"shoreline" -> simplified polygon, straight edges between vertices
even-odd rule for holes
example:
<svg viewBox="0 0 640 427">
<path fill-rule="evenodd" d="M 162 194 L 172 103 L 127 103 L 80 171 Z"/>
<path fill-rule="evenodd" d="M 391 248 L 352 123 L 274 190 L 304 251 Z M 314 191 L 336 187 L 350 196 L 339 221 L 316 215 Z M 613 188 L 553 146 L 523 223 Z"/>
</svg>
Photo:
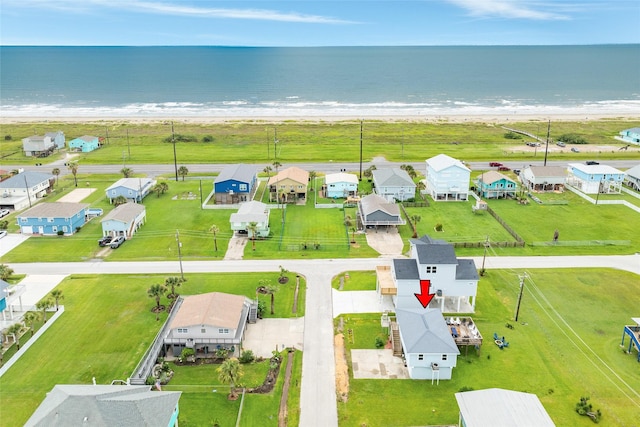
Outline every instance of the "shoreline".
<svg viewBox="0 0 640 427">
<path fill-rule="evenodd" d="M 0 117 L 0 125 L 14 125 L 36 123 L 63 123 L 67 124 L 78 123 L 121 123 L 142 124 L 165 123 L 169 121 L 194 124 L 222 124 L 231 122 L 238 123 L 271 123 L 296 122 L 317 123 L 328 122 L 332 123 L 347 122 L 372 121 L 394 123 L 438 123 L 443 124 L 450 123 L 454 124 L 471 123 L 491 123 L 544 122 L 549 121 L 576 122 L 608 120 L 623 121 L 640 121 L 640 114 L 630 114 L 618 113 L 585 115 L 573 113 L 573 114 L 477 114 L 417 115 L 322 115 L 258 116 L 181 116 L 162 115 L 140 117 L 108 116 L 101 117 L 95 116 L 62 116 L 48 117 L 44 116 L 24 117 Z"/>
</svg>

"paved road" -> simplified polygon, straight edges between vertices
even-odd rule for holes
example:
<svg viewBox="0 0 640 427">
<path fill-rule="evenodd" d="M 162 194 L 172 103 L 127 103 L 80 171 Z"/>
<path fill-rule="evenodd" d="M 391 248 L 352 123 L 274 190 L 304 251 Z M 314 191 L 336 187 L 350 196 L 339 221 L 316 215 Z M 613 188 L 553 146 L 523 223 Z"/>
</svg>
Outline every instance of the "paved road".
<svg viewBox="0 0 640 427">
<path fill-rule="evenodd" d="M 375 258 L 371 259 L 297 260 L 193 261 L 182 262 L 185 273 L 265 271 L 278 272 L 280 264 L 290 271 L 302 274 L 307 280 L 307 287 L 305 315 L 303 366 L 301 389 L 301 412 L 300 425 L 329 427 L 338 425 L 335 383 L 335 361 L 333 345 L 333 323 L 334 313 L 330 283 L 332 277 L 343 271 L 372 270 L 378 265 L 390 265 L 391 259 Z M 180 270 L 177 260 L 156 262 L 94 262 L 72 263 L 30 263 L 9 265 L 18 274 L 40 275 L 140 273 L 176 273 Z M 640 275 L 640 254 L 623 256 L 518 257 L 487 257 L 485 264 L 487 269 L 503 268 L 512 269 L 596 267 L 609 267 L 633 272 Z M 483 258 L 475 257 L 476 265 L 480 266 Z"/>
</svg>

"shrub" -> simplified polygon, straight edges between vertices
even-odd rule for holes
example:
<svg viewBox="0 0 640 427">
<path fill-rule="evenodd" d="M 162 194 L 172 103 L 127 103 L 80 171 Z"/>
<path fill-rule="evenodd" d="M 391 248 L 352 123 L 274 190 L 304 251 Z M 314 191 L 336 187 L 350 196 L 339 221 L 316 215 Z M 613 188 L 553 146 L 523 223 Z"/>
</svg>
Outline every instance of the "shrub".
<svg viewBox="0 0 640 427">
<path fill-rule="evenodd" d="M 384 339 L 379 336 L 375 338 L 375 347 L 379 349 L 384 347 L 385 346 L 385 342 Z"/>
<path fill-rule="evenodd" d="M 255 361 L 255 356 L 251 350 L 243 350 L 239 359 L 240 363 L 246 364 L 247 363 L 251 363 Z"/>
<path fill-rule="evenodd" d="M 195 352 L 193 348 L 187 348 L 185 347 L 182 351 L 180 357 L 182 360 L 194 362 L 195 360 Z"/>
<path fill-rule="evenodd" d="M 169 136 L 167 137 L 162 141 L 170 143 L 173 142 L 175 137 L 175 142 L 197 142 L 197 137 L 190 135 L 175 134 L 174 136 Z"/>
<path fill-rule="evenodd" d="M 510 131 L 508 132 L 507 132 L 503 135 L 505 139 L 511 139 L 513 140 L 518 139 L 522 139 L 522 135 L 519 134 L 511 131 Z"/>
<path fill-rule="evenodd" d="M 474 389 L 473 387 L 465 386 L 462 387 L 457 391 L 462 392 L 473 391 Z"/>
<path fill-rule="evenodd" d="M 62 230 L 58 230 L 57 233 L 58 236 L 62 236 L 64 235 L 64 231 Z"/>
<path fill-rule="evenodd" d="M 436 224 L 434 228 L 435 228 L 435 230 L 439 232 L 443 231 L 443 225 L 441 223 L 437 223 L 439 224 Z"/>
<path fill-rule="evenodd" d="M 561 141 L 566 143 L 575 144 L 588 144 L 588 143 L 585 138 L 577 134 L 573 133 L 568 133 L 570 134 L 564 134 L 557 138 L 557 141 Z"/>
<path fill-rule="evenodd" d="M 8 134 L 9 135 L 5 135 L 4 138 L 5 141 L 10 141 L 12 140 L 12 136 Z"/>
<path fill-rule="evenodd" d="M 7 230 L 9 222 L 7 220 L 4 220 L 0 221 L 0 230 Z"/>
<path fill-rule="evenodd" d="M 202 138 L 202 142 L 212 142 L 214 141 L 214 137 L 210 135 L 206 135 Z"/>
</svg>

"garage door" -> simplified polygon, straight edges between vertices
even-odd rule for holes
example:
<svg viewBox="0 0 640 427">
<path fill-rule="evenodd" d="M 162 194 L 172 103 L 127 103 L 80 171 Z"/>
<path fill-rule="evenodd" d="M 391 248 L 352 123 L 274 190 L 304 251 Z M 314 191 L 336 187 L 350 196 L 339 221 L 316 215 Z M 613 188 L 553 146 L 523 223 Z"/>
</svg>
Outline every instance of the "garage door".
<svg viewBox="0 0 640 427">
<path fill-rule="evenodd" d="M 31 226 L 22 226 L 21 229 L 23 234 L 33 234 L 33 227 Z"/>
</svg>

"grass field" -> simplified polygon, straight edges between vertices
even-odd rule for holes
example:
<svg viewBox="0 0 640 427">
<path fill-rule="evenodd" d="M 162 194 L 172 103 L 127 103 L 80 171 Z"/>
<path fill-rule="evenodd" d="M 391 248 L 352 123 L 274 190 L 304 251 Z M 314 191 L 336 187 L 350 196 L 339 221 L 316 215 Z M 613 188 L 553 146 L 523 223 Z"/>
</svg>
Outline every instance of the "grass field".
<svg viewBox="0 0 640 427">
<path fill-rule="evenodd" d="M 90 384 L 94 376 L 100 385 L 116 379 L 124 380 L 128 377 L 154 338 L 167 313 L 162 313 L 158 323 L 150 310 L 154 302 L 145 292 L 153 283 L 163 283 L 166 276 L 154 275 L 139 276 L 131 275 L 84 276 L 78 275 L 65 279 L 58 288 L 64 292 L 65 313 L 0 380 L 0 399 L 4 408 L 12 408 L 2 413 L 2 426 L 22 426 L 48 392 L 57 384 Z M 188 280 L 177 291 L 184 295 L 215 291 L 234 293 L 255 297 L 255 290 L 260 279 L 266 278 L 276 283 L 278 273 L 248 273 L 244 274 L 195 274 L 186 276 Z M 275 296 L 275 317 L 290 317 L 294 295 L 295 281 L 290 280 L 288 285 L 281 285 Z M 297 316 L 304 315 L 304 283 L 302 279 Z M 248 417 L 247 425 L 260 425 L 260 415 L 256 413 Z M 183 408 L 181 402 L 181 416 L 189 417 L 189 403 Z M 272 317 L 266 310 L 265 317 Z"/>
<path fill-rule="evenodd" d="M 285 121 L 278 124 L 258 121 L 231 122 L 216 124 L 202 124 L 174 121 L 175 134 L 194 136 L 197 142 L 176 142 L 177 161 L 181 164 L 198 163 L 233 163 L 249 159 L 257 164 L 274 161 L 273 134 L 276 129 L 278 134 L 277 158 L 281 163 L 298 162 L 358 161 L 360 154 L 360 121 L 325 122 Z M 523 140 L 511 140 L 504 137 L 506 131 L 497 124 L 487 123 L 448 123 L 365 121 L 363 128 L 363 161 L 370 161 L 377 156 L 384 156 L 387 160 L 399 162 L 420 161 L 441 153 L 465 160 L 520 159 L 535 159 L 533 152 L 512 153 L 511 148 L 525 145 Z M 43 133 L 55 129 L 64 130 L 68 140 L 87 134 L 108 138 L 99 150 L 79 155 L 81 164 L 119 164 L 123 162 L 123 152 L 128 165 L 173 162 L 173 146 L 164 139 L 171 136 L 170 122 L 145 123 L 107 122 L 93 123 L 45 123 L 2 124 L 2 134 L 11 136 L 11 140 L 1 142 L 0 155 L 7 164 L 47 163 L 59 159 L 57 154 L 44 159 L 26 158 L 21 151 L 21 139 L 38 132 Z M 622 146 L 614 137 L 619 131 L 635 126 L 634 121 L 618 120 L 601 120 L 580 122 L 553 122 L 550 137 L 554 139 L 565 133 L 575 133 L 584 137 L 591 144 Z M 623 153 L 616 150 L 598 153 L 598 159 L 615 158 L 640 159 L 640 149 L 631 148 Z M 553 153 L 552 160 L 579 160 L 594 157 L 589 153 L 567 153 Z M 541 122 L 508 123 L 510 127 L 537 133 Z M 212 136 L 213 142 L 202 142 L 204 136 Z"/>
<path fill-rule="evenodd" d="M 485 339 L 479 355 L 472 349 L 465 358 L 463 351 L 453 372 L 453 379 L 433 386 L 430 381 L 390 380 L 351 380 L 348 402 L 339 404 L 340 426 L 385 425 L 440 425 L 457 423 L 458 411 L 454 394 L 464 388 L 480 389 L 496 387 L 537 394 L 556 425 L 590 426 L 592 421 L 576 414 L 574 408 L 581 396 L 590 396 L 592 404 L 603 412 L 602 426 L 636 426 L 640 409 L 640 371 L 635 352 L 629 356 L 620 347 L 623 325 L 630 323 L 640 303 L 640 283 L 634 274 L 604 269 L 589 269 L 580 271 L 537 270 L 529 272 L 531 279 L 526 281 L 519 322 L 513 321 L 518 289 L 518 271 L 491 270 L 480 282 L 476 314 L 472 316 Z M 374 348 L 375 338 L 381 332 L 379 315 L 345 315 L 345 328 L 353 328 L 355 343 L 347 343 L 347 348 Z M 499 350 L 491 338 L 495 331 L 511 344 L 504 350 Z M 508 322 L 514 329 L 506 328 Z"/>
</svg>

